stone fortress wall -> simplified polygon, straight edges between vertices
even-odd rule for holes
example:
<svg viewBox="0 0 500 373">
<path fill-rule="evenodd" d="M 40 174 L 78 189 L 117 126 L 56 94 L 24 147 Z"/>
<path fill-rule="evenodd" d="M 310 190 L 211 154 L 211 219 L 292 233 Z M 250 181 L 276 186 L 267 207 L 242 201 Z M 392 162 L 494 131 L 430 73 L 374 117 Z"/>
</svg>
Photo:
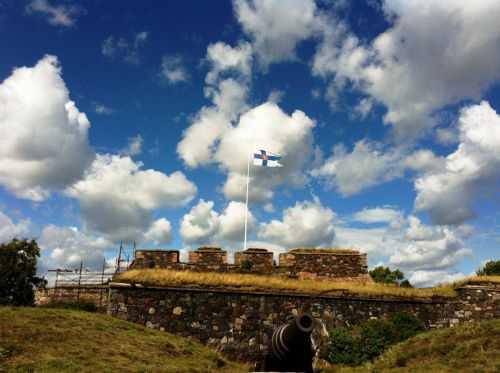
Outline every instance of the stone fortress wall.
<svg viewBox="0 0 500 373">
<path fill-rule="evenodd" d="M 140 250 L 136 251 L 134 260 L 128 269 L 145 269 L 150 268 L 199 271 L 231 272 L 263 274 L 276 274 L 294 278 L 329 278 L 359 281 L 370 281 L 367 263 L 367 255 L 358 251 L 349 249 L 294 249 L 279 255 L 279 265 L 273 261 L 273 253 L 265 249 L 259 248 L 250 248 L 244 251 L 236 252 L 234 258 L 234 264 L 229 264 L 227 258 L 227 252 L 218 247 L 204 246 L 188 253 L 188 263 L 180 262 L 180 252 L 176 250 Z"/>
<path fill-rule="evenodd" d="M 317 325 L 313 336 L 320 349 L 325 349 L 328 338 L 328 331 L 340 326 L 356 325 L 371 319 L 385 319 L 396 313 L 403 312 L 413 314 L 424 322 L 427 328 L 436 328 L 447 327 L 470 321 L 500 318 L 500 286 L 493 284 L 467 286 L 457 289 L 457 296 L 449 298 L 435 297 L 428 299 L 401 298 L 384 296 L 336 295 L 312 295 L 281 292 L 243 291 L 219 289 L 179 288 L 157 288 L 131 284 L 111 283 L 108 313 L 123 320 L 142 324 L 150 328 L 170 332 L 180 336 L 191 337 L 223 353 L 229 358 L 249 362 L 259 362 L 266 353 L 269 340 L 275 327 L 285 322 L 290 314 L 308 312 L 315 317 Z"/>
</svg>

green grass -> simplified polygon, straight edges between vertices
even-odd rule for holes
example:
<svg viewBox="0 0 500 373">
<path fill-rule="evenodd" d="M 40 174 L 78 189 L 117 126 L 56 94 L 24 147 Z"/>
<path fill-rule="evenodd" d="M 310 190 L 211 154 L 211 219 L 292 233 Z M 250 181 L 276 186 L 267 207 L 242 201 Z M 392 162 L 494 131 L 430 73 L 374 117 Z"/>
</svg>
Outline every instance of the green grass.
<svg viewBox="0 0 500 373">
<path fill-rule="evenodd" d="M 424 373 L 437 372 L 500 372 L 500 319 L 487 321 L 468 323 L 456 327 L 432 331 L 420 334 L 391 348 L 374 362 L 357 368 L 338 367 L 326 368 L 325 372 L 334 373 L 395 372 L 420 372 Z"/>
<path fill-rule="evenodd" d="M 280 276 L 228 273 L 179 271 L 162 269 L 137 269 L 125 272 L 115 277 L 114 282 L 135 283 L 152 286 L 214 288 L 228 289 L 240 291 L 262 291 L 289 292 L 313 294 L 349 294 L 367 296 L 380 296 L 422 298 L 426 299 L 435 296 L 452 297 L 456 295 L 454 289 L 450 286 L 437 287 L 428 289 L 405 288 L 390 284 L 373 283 L 373 282 L 364 283 L 349 281 L 327 280 L 290 279 Z"/>
<path fill-rule="evenodd" d="M 213 351 L 196 342 L 103 315 L 79 311 L 47 308 L 0 307 L 0 372 L 239 372 L 248 371 L 247 367 L 228 362 Z"/>
</svg>

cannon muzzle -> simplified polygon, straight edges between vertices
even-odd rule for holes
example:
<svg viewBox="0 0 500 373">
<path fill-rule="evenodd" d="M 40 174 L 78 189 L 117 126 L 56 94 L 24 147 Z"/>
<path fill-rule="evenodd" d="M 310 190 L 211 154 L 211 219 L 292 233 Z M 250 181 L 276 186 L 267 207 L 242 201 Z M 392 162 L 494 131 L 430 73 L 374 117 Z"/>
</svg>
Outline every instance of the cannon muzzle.
<svg viewBox="0 0 500 373">
<path fill-rule="evenodd" d="M 278 327 L 273 333 L 268 353 L 263 364 L 265 371 L 298 372 L 313 372 L 312 365 L 313 354 L 311 340 L 310 336 L 314 327 L 314 318 L 310 315 L 306 313 L 294 317 L 289 322 Z"/>
</svg>

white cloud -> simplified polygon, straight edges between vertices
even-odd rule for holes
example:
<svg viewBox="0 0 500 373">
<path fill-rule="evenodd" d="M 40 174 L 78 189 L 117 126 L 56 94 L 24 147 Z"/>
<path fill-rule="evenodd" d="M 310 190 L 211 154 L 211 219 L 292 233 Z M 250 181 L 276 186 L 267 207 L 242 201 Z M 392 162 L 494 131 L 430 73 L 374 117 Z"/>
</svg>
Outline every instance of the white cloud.
<svg viewBox="0 0 500 373">
<path fill-rule="evenodd" d="M 213 209 L 214 205 L 214 201 L 205 201 L 202 199 L 182 218 L 180 231 L 183 241 L 188 244 L 213 244 L 222 246 L 228 242 L 242 241 L 244 234 L 245 203 L 231 201 L 220 214 Z M 252 232 L 255 227 L 255 218 L 249 210 L 248 215 L 248 232 Z"/>
<path fill-rule="evenodd" d="M 291 0 L 284 6 L 282 2 L 269 0 L 234 0 L 233 3 L 236 16 L 243 29 L 251 38 L 255 52 L 262 67 L 266 68 L 271 63 L 290 60 L 294 60 L 296 56 L 296 46 L 302 41 L 312 36 L 315 31 L 315 18 L 316 6 L 314 0 Z"/>
<path fill-rule="evenodd" d="M 369 45 L 365 45 L 338 20 L 318 17 L 323 29 L 323 37 L 313 61 L 313 73 L 319 76 L 329 77 L 331 86 L 338 90 L 346 87 L 346 82 L 350 82 L 353 88 L 366 94 L 389 109 L 383 120 L 392 125 L 401 139 L 410 139 L 424 134 L 426 130 L 438 123 L 432 113 L 447 105 L 457 103 L 464 99 L 478 99 L 487 88 L 500 78 L 500 29 L 497 25 L 500 3 L 495 0 L 474 1 L 388 0 L 384 4 L 384 11 L 393 25 L 374 39 Z"/>
<path fill-rule="evenodd" d="M 172 238 L 172 230 L 170 222 L 166 218 L 161 218 L 153 222 L 153 223 L 148 230 L 144 235 L 144 241 L 148 242 L 152 242 L 156 244 L 165 243 L 169 243 Z"/>
<path fill-rule="evenodd" d="M 472 255 L 471 250 L 465 247 L 464 239 L 468 238 L 471 232 L 470 228 L 466 226 L 455 228 L 444 226 L 436 226 L 432 227 L 423 225 L 417 217 L 410 217 L 409 222 L 409 226 L 404 237 L 406 239 L 404 243 L 390 258 L 390 263 L 395 266 L 417 270 L 421 270 L 444 269 L 452 267 L 465 257 Z"/>
<path fill-rule="evenodd" d="M 276 104 L 267 102 L 250 110 L 242 115 L 237 125 L 226 130 L 216 151 L 215 158 L 221 167 L 229 173 L 223 188 L 224 193 L 229 199 L 243 200 L 245 196 L 247 165 L 249 156 L 260 149 L 264 149 L 282 155 L 282 161 L 283 167 L 270 169 L 251 166 L 251 174 L 249 200 L 254 201 L 263 201 L 272 197 L 274 187 L 284 184 L 291 187 L 303 185 L 306 179 L 304 168 L 307 162 L 311 159 L 313 152 L 313 140 L 312 131 L 315 125 L 314 121 L 301 111 L 297 110 L 290 115 L 283 112 Z"/>
<path fill-rule="evenodd" d="M 186 178 L 184 174 L 178 171 L 169 175 L 150 169 L 142 170 L 142 163 L 136 163 L 129 157 L 124 157 L 108 155 L 98 155 L 94 162 L 83 178 L 67 190 L 67 194 L 79 200 L 82 216 L 86 229 L 98 232 L 115 241 L 119 240 L 130 241 L 134 240 L 139 241 L 143 240 L 143 234 L 151 228 L 152 220 L 151 212 L 156 208 L 182 206 L 191 200 L 197 192 L 196 186 Z"/>
<path fill-rule="evenodd" d="M 127 147 L 123 150 L 121 152 L 122 155 L 131 156 L 139 155 L 142 152 L 143 140 L 142 136 L 139 133 L 139 135 L 129 138 Z"/>
<path fill-rule="evenodd" d="M 73 269 L 79 267 L 81 261 L 85 268 L 94 269 L 98 269 L 102 268 L 104 257 L 104 252 L 109 249 L 113 248 L 113 243 L 101 237 L 96 237 L 90 236 L 80 231 L 74 227 L 60 227 L 53 225 L 48 225 L 42 231 L 41 235 L 37 241 L 42 251 L 41 260 L 41 266 L 48 269 L 63 268 Z"/>
<path fill-rule="evenodd" d="M 147 41 L 149 33 L 145 31 L 135 34 L 134 36 L 130 41 L 122 37 L 116 37 L 111 35 L 103 41 L 101 48 L 101 52 L 105 57 L 122 59 L 126 62 L 132 64 L 139 64 L 141 61 L 140 51 Z"/>
<path fill-rule="evenodd" d="M 360 222 L 369 224 L 374 223 L 385 223 L 394 225 L 399 224 L 402 218 L 402 214 L 400 210 L 395 209 L 388 207 L 376 207 L 374 208 L 366 208 L 353 214 L 353 219 Z"/>
<path fill-rule="evenodd" d="M 481 199 L 485 199 L 493 195 L 498 189 L 500 162 L 500 117 L 487 102 L 483 101 L 480 105 L 473 105 L 462 110 L 458 123 L 460 142 L 456 150 L 445 158 L 445 166 L 440 170 L 426 173 L 415 181 L 416 197 L 415 206 L 418 211 L 427 211 L 432 221 L 437 224 L 460 224 L 474 216 L 474 203 Z"/>
<path fill-rule="evenodd" d="M 195 167 L 208 164 L 213 160 L 213 156 L 217 143 L 226 130 L 231 127 L 231 121 L 236 119 L 237 115 L 246 108 L 245 100 L 248 92 L 245 86 L 232 79 L 226 79 L 220 83 L 218 90 L 212 89 L 206 92 L 212 99 L 215 105 L 207 107 L 203 107 L 197 115 L 190 126 L 184 131 L 182 140 L 177 144 L 177 152 L 187 165 L 191 167 Z"/>
<path fill-rule="evenodd" d="M 73 101 L 70 101 L 68 89 L 61 77 L 61 69 L 56 57 L 47 55 L 33 67 L 16 68 L 8 78 L 0 84 L 0 183 L 17 196 L 40 202 L 48 197 L 51 190 L 64 188 L 79 179 L 94 158 L 94 153 L 88 142 L 88 131 L 90 124 L 85 114 L 80 112 Z"/>
<path fill-rule="evenodd" d="M 311 174 L 316 177 L 324 178 L 329 186 L 335 188 L 344 196 L 349 196 L 357 193 L 366 188 L 401 177 L 404 170 L 401 166 L 403 156 L 401 151 L 397 149 L 385 152 L 380 144 L 364 140 L 355 143 L 354 149 L 349 154 L 343 144 L 335 145 L 332 156 L 325 161 L 320 167 L 313 170 Z"/>
<path fill-rule="evenodd" d="M 460 280 L 468 276 L 464 274 L 459 272 L 452 273 L 447 271 L 441 271 L 416 271 L 410 276 L 409 280 L 412 285 L 418 287 L 429 287 L 434 286 L 438 284 L 445 284 Z"/>
<path fill-rule="evenodd" d="M 206 59 L 211 68 L 206 77 L 206 83 L 212 85 L 216 84 L 221 74 L 228 72 L 232 72 L 236 73 L 238 77 L 248 78 L 250 76 L 252 67 L 252 49 L 250 44 L 242 41 L 238 46 L 232 47 L 222 42 L 208 45 Z"/>
<path fill-rule="evenodd" d="M 169 84 L 174 85 L 179 83 L 186 82 L 190 79 L 189 73 L 183 64 L 183 60 L 181 56 L 163 56 L 161 66 L 161 75 Z"/>
<path fill-rule="evenodd" d="M 32 0 L 27 5 L 25 9 L 27 14 L 39 13 L 46 17 L 49 24 L 56 26 L 71 27 L 75 26 L 77 17 L 86 13 L 86 12 L 82 7 L 75 5 L 53 5 L 47 0 Z"/>
<path fill-rule="evenodd" d="M 13 222 L 12 219 L 1 211 L 0 212 L 0 244 L 10 242 L 13 238 L 24 239 L 28 235 L 29 231 L 30 224 L 31 224 L 29 220 L 21 220 L 16 223 Z"/>
<path fill-rule="evenodd" d="M 96 103 L 94 105 L 94 109 L 97 114 L 104 115 L 111 115 L 114 111 L 113 109 L 106 106 L 102 104 Z"/>
<path fill-rule="evenodd" d="M 375 227 L 361 228 L 350 226 L 344 220 L 335 225 L 335 245 L 343 247 L 353 247 L 368 253 L 370 260 L 386 262 L 392 267 L 398 267 L 409 273 L 418 270 L 448 270 L 456 265 L 462 259 L 473 254 L 467 247 L 465 242 L 472 232 L 471 227 L 465 225 L 458 227 L 425 225 L 415 216 L 411 215 L 407 217 L 398 214 L 399 210 L 388 211 L 384 208 L 363 209 L 353 215 L 361 218 L 365 222 L 376 222 L 388 221 L 385 225 Z"/>
<path fill-rule="evenodd" d="M 258 234 L 259 239 L 265 240 L 288 248 L 295 247 L 308 247 L 331 246 L 335 235 L 334 223 L 335 215 L 332 210 L 321 205 L 320 200 L 316 198 L 312 201 L 297 202 L 295 205 L 284 210 L 282 220 L 273 220 L 268 223 L 261 223 Z"/>
<path fill-rule="evenodd" d="M 323 179 L 329 187 L 334 188 L 344 196 L 350 196 L 358 193 L 365 189 L 403 177 L 406 171 L 426 172 L 437 171 L 443 169 L 445 161 L 443 157 L 439 157 L 429 150 L 416 150 L 411 153 L 409 148 L 399 147 L 388 149 L 382 144 L 364 139 L 355 143 L 353 150 L 349 153 L 343 144 L 336 145 L 333 149 L 333 154 L 311 171 L 311 175 Z"/>
<path fill-rule="evenodd" d="M 373 99 L 369 98 L 364 98 L 359 101 L 359 102 L 354 108 L 354 112 L 359 118 L 364 119 L 367 117 L 372 110 L 374 103 Z"/>
</svg>

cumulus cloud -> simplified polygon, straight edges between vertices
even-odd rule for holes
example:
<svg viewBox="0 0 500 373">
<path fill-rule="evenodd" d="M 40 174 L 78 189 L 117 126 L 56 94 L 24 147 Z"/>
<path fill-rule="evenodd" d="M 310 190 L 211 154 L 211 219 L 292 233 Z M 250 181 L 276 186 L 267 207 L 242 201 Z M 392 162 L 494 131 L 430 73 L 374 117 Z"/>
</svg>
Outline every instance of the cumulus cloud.
<svg viewBox="0 0 500 373">
<path fill-rule="evenodd" d="M 85 114 L 80 112 L 74 102 L 70 100 L 68 90 L 61 76 L 61 69 L 56 57 L 47 55 L 33 67 L 16 68 L 8 78 L 0 84 L 0 183 L 20 198 L 42 201 L 48 197 L 51 190 L 64 188 L 81 178 L 84 171 L 94 159 L 94 152 L 88 142 L 88 131 L 90 124 Z"/>
<path fill-rule="evenodd" d="M 436 156 L 433 152 L 427 149 L 410 151 L 408 147 L 394 147 L 389 149 L 381 143 L 364 139 L 357 142 L 350 153 L 343 144 L 337 144 L 333 149 L 333 154 L 311 171 L 311 175 L 325 181 L 327 186 L 335 189 L 344 196 L 350 196 L 358 193 L 366 189 L 404 176 L 406 171 L 424 172 L 437 171 L 443 169 L 445 162 L 444 158 Z"/>
<path fill-rule="evenodd" d="M 9 242 L 15 238 L 21 239 L 26 238 L 29 232 L 30 222 L 29 220 L 21 220 L 16 223 L 8 216 L 0 210 L 0 244 Z"/>
<path fill-rule="evenodd" d="M 496 27 L 500 3 L 495 0 L 487 0 L 479 2 L 416 0 L 405 1 L 397 0 L 386 0 L 383 7 L 388 20 L 393 23 L 389 29 L 379 35 L 369 44 L 364 43 L 347 29 L 346 24 L 323 15 L 317 18 L 324 33 L 313 62 L 313 74 L 330 79 L 331 91 L 343 90 L 349 82 L 353 88 L 369 96 L 386 107 L 385 122 L 392 124 L 400 138 L 410 139 L 420 136 L 437 123 L 432 113 L 445 106 L 468 98 L 478 99 L 487 88 L 500 78 L 500 28 Z"/>
<path fill-rule="evenodd" d="M 488 103 L 484 101 L 477 105 L 472 105 L 462 110 L 458 123 L 460 143 L 455 151 L 447 156 L 445 160 L 445 166 L 440 170 L 426 173 L 415 181 L 416 197 L 415 206 L 418 211 L 427 211 L 432 221 L 437 224 L 460 224 L 474 216 L 474 202 L 482 198 L 491 197 L 498 187 L 500 163 L 500 117 Z"/>
<path fill-rule="evenodd" d="M 313 140 L 312 131 L 316 123 L 303 112 L 298 110 L 289 115 L 284 112 L 275 103 L 267 102 L 248 111 L 241 116 L 239 122 L 236 126 L 227 129 L 221 139 L 215 155 L 216 160 L 222 168 L 228 172 L 228 177 L 223 187 L 224 194 L 229 198 L 239 200 L 244 200 L 248 157 L 256 151 L 263 149 L 282 155 L 281 163 L 283 167 L 271 169 L 252 167 L 250 178 L 251 186 L 249 196 L 250 201 L 264 201 L 272 197 L 274 187 L 283 184 L 290 186 L 296 186 L 303 185 L 306 179 L 304 168 L 307 162 L 311 159 L 313 152 Z"/>
<path fill-rule="evenodd" d="M 322 165 L 311 172 L 313 176 L 322 178 L 326 181 L 327 185 L 336 189 L 344 196 L 349 196 L 357 193 L 366 188 L 401 177 L 404 171 L 401 166 L 402 154 L 399 150 L 384 151 L 380 144 L 365 140 L 361 140 L 355 144 L 352 152 L 348 152 L 346 148 L 343 144 L 335 145 L 332 156 L 324 161 Z"/>
<path fill-rule="evenodd" d="M 142 150 L 143 143 L 143 139 L 141 135 L 139 133 L 139 135 L 129 138 L 127 147 L 120 152 L 123 155 L 129 156 L 133 156 L 141 154 Z"/>
<path fill-rule="evenodd" d="M 297 202 L 295 205 L 284 210 L 282 220 L 273 220 L 268 223 L 262 223 L 259 228 L 258 237 L 260 239 L 269 241 L 287 248 L 298 247 L 308 247 L 331 246 L 335 236 L 334 222 L 335 216 L 334 212 L 330 209 L 321 205 L 323 204 L 316 198 L 312 201 Z"/>
<path fill-rule="evenodd" d="M 81 7 L 77 5 L 52 5 L 50 1 L 46 0 L 32 0 L 27 5 L 25 9 L 27 14 L 32 14 L 37 13 L 45 17 L 48 23 L 54 26 L 72 27 L 76 25 L 77 17 L 86 13 L 86 11 Z"/>
<path fill-rule="evenodd" d="M 447 271 L 451 269 L 465 257 L 472 255 L 472 251 L 467 246 L 466 242 L 472 233 L 472 227 L 465 225 L 457 227 L 443 225 L 437 226 L 424 224 L 419 218 L 413 215 L 404 216 L 400 210 L 394 208 L 380 207 L 364 209 L 353 214 L 353 218 L 346 220 L 339 219 L 335 227 L 336 236 L 334 242 L 336 246 L 349 247 L 354 247 L 370 254 L 370 260 L 386 262 L 391 266 L 400 268 L 411 274 L 415 271 Z M 349 224 L 352 219 L 369 224 L 377 223 L 376 227 L 360 227 Z"/>
<path fill-rule="evenodd" d="M 197 192 L 196 186 L 186 178 L 182 172 L 177 171 L 169 175 L 150 169 L 142 170 L 142 163 L 133 161 L 130 157 L 105 154 L 99 155 L 86 173 L 84 178 L 67 189 L 67 195 L 78 199 L 85 228 L 91 231 L 95 231 L 114 241 L 122 240 L 127 241 L 140 241 L 144 239 L 143 234 L 151 228 L 152 220 L 152 211 L 157 208 L 181 206 L 189 202 Z"/>
<path fill-rule="evenodd" d="M 188 81 L 190 77 L 189 73 L 185 67 L 183 60 L 181 56 L 175 55 L 177 56 L 163 56 L 161 66 L 161 75 L 170 85 L 174 85 L 180 83 Z"/>
<path fill-rule="evenodd" d="M 294 60 L 296 56 L 296 47 L 301 41 L 305 40 L 314 34 L 316 26 L 315 18 L 316 6 L 314 0 L 293 0 L 285 6 L 280 1 L 258 0 L 233 0 L 234 9 L 236 16 L 244 31 L 252 40 L 254 50 L 262 67 L 266 68 L 271 63 L 290 60 Z"/>
<path fill-rule="evenodd" d="M 394 225 L 399 223 L 402 218 L 402 214 L 400 210 L 395 209 L 388 207 L 376 207 L 374 208 L 366 208 L 353 214 L 353 220 L 360 222 L 369 224 L 374 223 L 385 223 Z"/>
<path fill-rule="evenodd" d="M 208 164 L 212 161 L 216 145 L 225 131 L 231 126 L 231 121 L 235 119 L 240 112 L 246 107 L 245 101 L 248 92 L 245 86 L 232 79 L 228 79 L 221 82 L 218 89 L 212 89 L 206 92 L 212 99 L 215 105 L 202 108 L 193 121 L 193 123 L 184 131 L 182 140 L 178 143 L 177 152 L 187 165 L 191 167 L 195 167 Z"/>
<path fill-rule="evenodd" d="M 442 284 L 451 283 L 462 279 L 468 276 L 460 272 L 436 271 L 428 271 L 423 270 L 419 271 L 415 271 L 410 277 L 409 280 L 412 285 L 418 287 L 429 287 L 434 286 L 438 284 Z"/>
<path fill-rule="evenodd" d="M 88 235 L 82 232 L 75 227 L 60 227 L 53 225 L 48 225 L 43 230 L 38 240 L 37 240 L 42 252 L 41 258 L 42 266 L 48 269 L 65 268 L 71 269 L 78 268 L 82 261 L 85 268 L 92 269 L 98 269 L 102 268 L 105 251 L 113 248 L 113 243 L 101 237 L 96 237 Z"/>
<path fill-rule="evenodd" d="M 212 85 L 218 81 L 221 74 L 225 74 L 229 72 L 236 73 L 238 77 L 248 78 L 250 76 L 252 68 L 252 60 L 253 58 L 251 45 L 246 42 L 241 42 L 237 47 L 232 47 L 222 42 L 208 45 L 206 59 L 211 68 L 206 77 L 206 83 Z"/>
<path fill-rule="evenodd" d="M 413 270 L 421 270 L 444 269 L 452 267 L 465 257 L 472 255 L 472 251 L 465 246 L 464 240 L 470 236 L 471 230 L 469 226 L 464 226 L 457 228 L 442 226 L 424 226 L 419 219 L 413 216 L 409 220 L 409 226 L 406 231 L 404 245 L 399 248 L 390 258 L 390 263 L 396 266 L 404 268 L 410 268 Z"/>
<path fill-rule="evenodd" d="M 171 242 L 172 236 L 172 230 L 170 222 L 166 218 L 161 218 L 153 222 L 153 223 L 148 230 L 144 235 L 144 242 L 153 242 L 154 244 L 167 243 Z"/>
<path fill-rule="evenodd" d="M 180 231 L 183 241 L 188 244 L 206 244 L 223 245 L 228 242 L 242 241 L 244 233 L 245 204 L 240 202 L 230 201 L 223 211 L 219 213 L 214 210 L 214 202 L 201 200 L 182 218 Z M 252 213 L 248 210 L 248 232 L 252 232 L 255 227 L 255 218 Z"/>
<path fill-rule="evenodd" d="M 145 30 L 134 35 L 132 39 L 128 40 L 123 37 L 116 37 L 112 35 L 105 39 L 101 45 L 101 52 L 104 57 L 113 58 L 121 59 L 130 64 L 139 64 L 141 61 L 140 51 L 147 41 L 149 34 Z"/>
</svg>

